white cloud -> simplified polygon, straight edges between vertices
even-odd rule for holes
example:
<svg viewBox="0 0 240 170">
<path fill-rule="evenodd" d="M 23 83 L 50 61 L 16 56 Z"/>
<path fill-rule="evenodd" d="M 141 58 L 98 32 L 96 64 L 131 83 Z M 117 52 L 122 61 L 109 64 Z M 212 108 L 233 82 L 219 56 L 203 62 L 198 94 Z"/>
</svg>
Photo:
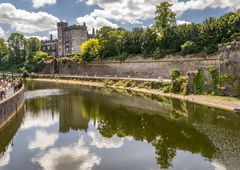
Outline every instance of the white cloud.
<svg viewBox="0 0 240 170">
<path fill-rule="evenodd" d="M 123 22 L 127 21 L 133 24 L 139 23 L 138 24 L 142 23 L 142 21 L 150 18 L 154 18 L 155 6 L 161 2 L 165 1 L 167 0 L 111 0 L 113 1 L 107 0 L 86 0 L 87 5 L 97 5 L 101 8 L 100 9 L 96 9 L 89 15 L 96 17 L 100 17 L 108 19 L 112 19 L 118 21 Z M 178 15 L 178 16 L 182 14 L 184 12 L 190 9 L 197 10 L 202 10 L 208 7 L 211 8 L 227 8 L 232 10 L 240 8 L 240 5 L 239 0 L 189 0 L 185 2 L 178 0 L 169 0 L 167 1 L 173 4 L 172 10 L 173 9 Z"/>
<path fill-rule="evenodd" d="M 91 154 L 88 148 L 84 146 L 85 144 L 82 138 L 81 138 L 78 143 L 78 144 L 72 146 L 59 148 L 55 148 L 51 149 L 43 154 L 42 156 L 42 154 L 37 158 L 33 158 L 32 162 L 36 162 L 45 170 L 56 170 L 60 167 L 63 167 L 70 164 L 76 169 L 83 170 L 91 170 L 95 165 L 99 165 L 101 161 L 101 158 L 93 154 Z"/>
<path fill-rule="evenodd" d="M 53 35 L 53 39 L 57 39 L 57 30 L 51 30 L 53 31 L 49 31 L 49 36 L 52 35 Z"/>
<path fill-rule="evenodd" d="M 215 170 L 226 170 L 226 167 L 221 163 L 215 160 L 211 163 L 213 165 Z"/>
<path fill-rule="evenodd" d="M 0 38 L 4 38 L 5 36 L 5 32 L 0 26 Z"/>
<path fill-rule="evenodd" d="M 34 36 L 36 35 L 30 36 L 26 36 L 25 34 L 25 38 L 29 39 L 30 38 L 38 38 L 40 40 L 48 40 L 49 38 L 45 36 Z"/>
<path fill-rule="evenodd" d="M 189 22 L 181 20 L 177 20 L 177 25 L 190 24 L 192 23 L 190 22 Z"/>
<path fill-rule="evenodd" d="M 36 133 L 35 139 L 29 143 L 28 148 L 32 150 L 34 149 L 38 149 L 42 150 L 46 149 L 46 148 L 54 145 L 59 136 L 57 135 L 59 134 L 48 134 L 44 131 L 40 130 L 39 129 Z"/>
<path fill-rule="evenodd" d="M 58 18 L 52 15 L 45 12 L 41 12 L 41 11 L 36 13 L 34 12 L 29 12 L 25 10 L 18 9 L 17 10 L 15 6 L 10 3 L 0 3 L 0 23 L 8 24 L 19 32 L 26 33 L 32 33 L 56 29 L 56 25 L 59 20 Z"/>
<path fill-rule="evenodd" d="M 58 119 L 56 115 L 53 120 L 50 114 L 46 114 L 42 115 L 41 116 L 36 118 L 37 117 L 32 116 L 31 112 L 30 114 L 27 115 L 22 126 L 21 125 L 21 130 L 29 129 L 32 128 L 36 127 L 40 128 L 44 128 L 52 126 L 58 123 Z"/>
<path fill-rule="evenodd" d="M 115 28 L 119 27 L 118 26 L 118 25 L 113 23 L 106 19 L 102 17 L 95 17 L 91 15 L 86 15 L 82 17 L 79 17 L 75 20 L 77 20 L 77 23 L 82 24 L 85 22 L 88 27 L 88 30 L 90 34 L 92 30 L 92 28 L 99 29 L 104 26 L 109 26 Z"/>
<path fill-rule="evenodd" d="M 124 139 L 116 136 L 111 137 L 113 138 L 109 138 L 103 137 L 99 132 L 95 131 L 97 132 L 89 132 L 88 135 L 92 138 L 93 142 L 92 140 L 92 145 L 96 146 L 98 148 L 119 148 L 123 145 Z"/>
<path fill-rule="evenodd" d="M 25 92 L 25 99 L 30 99 L 44 97 L 51 96 L 55 95 L 55 96 L 64 94 L 65 92 L 63 90 L 59 89 L 45 89 L 41 90 L 37 90 L 29 91 Z"/>
<path fill-rule="evenodd" d="M 43 7 L 46 5 L 52 5 L 57 3 L 57 1 L 55 0 L 32 0 L 33 6 L 34 8 L 38 8 Z"/>
<path fill-rule="evenodd" d="M 0 156 L 0 167 L 4 167 L 4 166 L 8 165 L 8 164 L 10 160 L 10 153 L 12 152 L 12 148 L 8 148 L 8 149 L 4 154 L 1 158 Z"/>
</svg>

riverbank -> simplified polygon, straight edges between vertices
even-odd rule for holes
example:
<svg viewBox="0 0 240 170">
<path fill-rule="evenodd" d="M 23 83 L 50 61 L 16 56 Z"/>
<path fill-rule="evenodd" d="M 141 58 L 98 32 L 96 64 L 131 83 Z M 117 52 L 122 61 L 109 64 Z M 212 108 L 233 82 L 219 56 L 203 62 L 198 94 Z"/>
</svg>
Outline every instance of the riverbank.
<svg viewBox="0 0 240 170">
<path fill-rule="evenodd" d="M 72 84 L 76 85 L 93 87 L 104 88 L 106 87 L 111 88 L 115 88 L 129 90 L 142 93 L 152 94 L 167 97 L 183 100 L 194 103 L 207 106 L 216 108 L 233 112 L 240 114 L 240 101 L 238 98 L 230 97 L 217 96 L 201 95 L 186 95 L 188 96 L 178 94 L 166 93 L 163 92 L 158 90 L 152 89 L 147 89 L 135 87 L 128 87 L 110 86 L 106 86 L 103 82 L 99 82 L 79 80 L 70 80 L 58 79 L 38 78 L 33 78 L 35 79 L 28 78 L 27 80 L 41 81 L 59 83 Z"/>
</svg>

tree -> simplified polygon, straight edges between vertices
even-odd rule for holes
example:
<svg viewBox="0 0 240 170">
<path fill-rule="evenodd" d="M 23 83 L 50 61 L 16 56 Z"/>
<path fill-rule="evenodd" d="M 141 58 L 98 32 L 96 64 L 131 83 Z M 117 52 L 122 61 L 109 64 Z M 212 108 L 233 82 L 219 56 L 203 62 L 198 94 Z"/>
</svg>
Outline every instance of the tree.
<svg viewBox="0 0 240 170">
<path fill-rule="evenodd" d="M 0 62 L 1 64 L 2 59 L 7 56 L 9 51 L 8 52 L 8 48 L 6 42 L 4 38 L 0 38 Z"/>
<path fill-rule="evenodd" d="M 9 64 L 20 65 L 24 63 L 25 62 L 28 55 L 28 43 L 24 35 L 17 33 L 12 33 L 8 39 L 9 49 Z"/>
<path fill-rule="evenodd" d="M 155 27 L 158 32 L 161 32 L 167 28 L 175 25 L 176 23 L 176 13 L 175 13 L 171 10 L 172 4 L 171 4 L 167 2 L 164 2 L 160 3 L 160 4 L 156 6 L 156 8 L 155 15 L 156 13 L 155 22 L 156 20 L 155 25 Z"/>
<path fill-rule="evenodd" d="M 35 37 L 32 37 L 28 39 L 28 45 L 29 43 L 28 52 L 29 50 L 28 55 L 29 53 L 28 58 L 29 62 L 30 61 L 32 60 L 34 55 L 35 55 L 36 52 L 40 50 L 40 46 L 41 44 L 39 39 Z"/>
<path fill-rule="evenodd" d="M 81 50 L 82 60 L 88 62 L 90 62 L 96 58 L 100 57 L 99 56 L 99 47 L 100 49 L 99 40 L 97 39 L 91 39 L 87 41 L 81 45 Z"/>
<path fill-rule="evenodd" d="M 108 57 L 116 56 L 117 54 L 117 48 L 116 46 L 118 38 L 117 40 L 117 38 L 116 29 L 109 27 L 102 27 L 98 32 L 97 34 L 97 38 L 99 41 L 100 46 L 99 53 L 100 58 L 104 59 Z"/>
<path fill-rule="evenodd" d="M 144 32 L 143 37 L 143 41 L 142 48 L 144 55 L 149 55 L 151 56 L 156 49 L 157 43 L 157 36 L 156 32 L 152 29 L 151 28 L 147 28 Z"/>
</svg>

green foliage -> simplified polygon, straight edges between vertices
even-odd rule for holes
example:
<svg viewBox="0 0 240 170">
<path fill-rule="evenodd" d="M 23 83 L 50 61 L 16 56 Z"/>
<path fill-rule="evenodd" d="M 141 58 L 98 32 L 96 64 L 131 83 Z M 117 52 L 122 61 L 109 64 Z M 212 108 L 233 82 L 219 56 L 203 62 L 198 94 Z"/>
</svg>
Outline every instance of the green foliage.
<svg viewBox="0 0 240 170">
<path fill-rule="evenodd" d="M 171 80 L 175 80 L 180 77 L 180 73 L 181 74 L 179 69 L 173 69 L 171 72 L 171 77 L 170 75 L 171 79 Z"/>
<path fill-rule="evenodd" d="M 104 27 L 98 32 L 97 37 L 100 45 L 99 56 L 101 59 L 112 58 L 119 58 L 124 52 L 124 60 L 127 53 L 130 56 L 138 54 L 142 54 L 147 57 L 161 58 L 168 54 L 181 53 L 184 55 L 195 53 L 204 53 L 211 54 L 217 52 L 219 44 L 239 39 L 240 28 L 239 24 L 240 20 L 240 10 L 234 13 L 232 12 L 228 13 L 217 19 L 212 17 L 199 24 L 190 24 L 176 25 L 174 12 L 171 11 L 171 4 L 164 2 L 157 6 L 156 15 L 156 22 L 154 26 L 146 29 L 138 28 L 134 28 L 131 32 L 122 28 L 117 28 Z"/>
<path fill-rule="evenodd" d="M 9 49 L 9 56 L 8 61 L 9 65 L 24 65 L 22 64 L 26 61 L 28 54 L 28 42 L 24 35 L 17 33 L 12 33 L 8 39 Z"/>
<path fill-rule="evenodd" d="M 203 93 L 205 89 L 204 81 L 204 77 L 203 70 L 201 69 L 199 69 L 197 73 L 194 77 L 193 79 L 193 83 L 195 91 L 195 93 Z"/>
<path fill-rule="evenodd" d="M 27 58 L 28 60 L 32 60 L 34 55 L 35 55 L 36 52 L 40 50 L 40 48 L 41 44 L 39 39 L 34 37 L 33 37 L 29 39 L 28 40 L 28 45 L 29 43 L 28 50 L 28 54 L 29 54 Z"/>
<path fill-rule="evenodd" d="M 8 49 L 6 42 L 4 39 L 5 38 L 0 38 L 0 69 L 3 69 L 2 67 L 4 67 L 2 66 L 6 64 L 6 63 L 4 59 L 6 59 L 7 56 L 9 52 Z"/>
<path fill-rule="evenodd" d="M 235 33 L 231 36 L 231 40 L 234 41 L 240 41 L 240 33 Z"/>
<path fill-rule="evenodd" d="M 129 54 L 125 52 L 124 52 L 118 56 L 117 59 L 118 60 L 122 62 L 124 62 L 128 57 L 129 59 Z"/>
<path fill-rule="evenodd" d="M 155 21 L 156 21 L 154 26 L 158 32 L 161 32 L 167 28 L 175 25 L 176 23 L 176 13 L 175 13 L 171 10 L 172 4 L 171 4 L 167 2 L 164 2 L 160 3 L 160 4 L 156 6 L 156 8 L 155 15 L 156 13 Z"/>
<path fill-rule="evenodd" d="M 86 62 L 90 62 L 94 60 L 94 59 L 99 57 L 99 48 L 100 50 L 99 40 L 97 39 L 91 39 L 85 42 L 81 45 L 81 54 L 82 60 Z"/>
<path fill-rule="evenodd" d="M 186 95 L 188 90 L 187 82 L 186 78 L 182 77 L 179 77 L 173 80 L 172 81 L 172 82 L 169 88 L 169 92 L 174 93 L 181 93 Z"/>
<path fill-rule="evenodd" d="M 22 72 L 37 72 L 41 65 L 46 61 L 53 58 L 53 57 L 48 55 L 47 53 L 40 51 L 38 51 L 38 53 L 37 51 L 33 57 L 32 61 L 30 61 L 26 62 L 24 66 L 21 69 Z"/>
<path fill-rule="evenodd" d="M 181 46 L 181 53 L 184 55 L 194 53 L 196 50 L 196 46 L 195 42 L 191 41 L 187 41 L 182 45 Z"/>
<path fill-rule="evenodd" d="M 219 76 L 219 72 L 217 68 L 215 67 L 209 67 L 208 70 L 212 77 L 213 83 L 213 88 L 214 92 L 217 92 L 219 87 L 219 78 L 220 80 Z"/>
</svg>

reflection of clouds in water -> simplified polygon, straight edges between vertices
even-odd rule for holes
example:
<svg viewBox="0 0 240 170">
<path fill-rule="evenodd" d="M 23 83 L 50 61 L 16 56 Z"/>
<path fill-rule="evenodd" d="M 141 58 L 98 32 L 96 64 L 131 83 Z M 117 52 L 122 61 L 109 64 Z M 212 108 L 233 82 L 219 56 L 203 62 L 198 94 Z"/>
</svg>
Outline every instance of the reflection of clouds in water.
<svg viewBox="0 0 240 170">
<path fill-rule="evenodd" d="M 119 148 L 123 145 L 124 139 L 116 136 L 116 135 L 111 138 L 103 137 L 99 132 L 95 131 L 96 132 L 89 132 L 88 135 L 93 139 L 92 144 L 93 145 L 99 148 Z"/>
<path fill-rule="evenodd" d="M 12 148 L 9 148 L 4 154 L 2 157 L 0 155 L 0 167 L 4 167 L 4 166 L 8 165 L 8 164 L 10 160 L 10 154 L 12 150 Z"/>
<path fill-rule="evenodd" d="M 32 99 L 42 97 L 53 96 L 65 94 L 65 92 L 63 90 L 59 89 L 46 89 L 42 90 L 38 90 L 30 91 L 25 92 L 24 97 L 25 95 L 25 99 Z"/>
<path fill-rule="evenodd" d="M 72 146 L 59 148 L 55 148 L 51 149 L 43 154 L 38 157 L 40 158 L 35 158 L 31 161 L 39 163 L 44 170 L 64 170 L 68 169 L 79 170 L 91 170 L 95 165 L 99 165 L 101 160 L 102 159 L 97 156 L 89 153 L 89 149 L 83 145 L 85 145 L 85 144 L 82 138 L 81 138 L 78 143 L 78 144 Z"/>
<path fill-rule="evenodd" d="M 25 118 L 23 125 L 22 124 L 21 129 L 27 129 L 37 127 L 43 127 L 41 128 L 49 127 L 56 124 L 58 121 L 58 119 L 56 115 L 53 119 L 50 114 L 45 114 L 43 115 L 42 115 L 38 117 L 33 117 L 29 115 Z"/>
<path fill-rule="evenodd" d="M 222 164 L 216 161 L 213 161 L 212 164 L 214 166 L 215 170 L 226 170 L 226 167 Z"/>
<path fill-rule="evenodd" d="M 48 134 L 45 132 L 41 130 L 38 130 L 36 133 L 36 135 L 34 141 L 31 141 L 29 144 L 28 148 L 31 149 L 38 149 L 43 150 L 50 146 L 53 146 L 58 138 L 59 137 L 58 134 Z"/>
</svg>

